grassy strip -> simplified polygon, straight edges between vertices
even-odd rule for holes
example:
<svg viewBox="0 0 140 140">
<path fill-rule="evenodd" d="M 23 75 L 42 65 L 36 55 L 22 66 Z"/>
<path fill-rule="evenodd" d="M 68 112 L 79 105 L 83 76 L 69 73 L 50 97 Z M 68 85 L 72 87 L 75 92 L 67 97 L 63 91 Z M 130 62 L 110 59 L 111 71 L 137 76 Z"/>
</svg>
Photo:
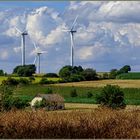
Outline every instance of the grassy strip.
<svg viewBox="0 0 140 140">
<path fill-rule="evenodd" d="M 126 73 L 118 75 L 117 78 L 118 79 L 140 79 L 140 72 L 129 72 L 131 73 Z"/>
</svg>

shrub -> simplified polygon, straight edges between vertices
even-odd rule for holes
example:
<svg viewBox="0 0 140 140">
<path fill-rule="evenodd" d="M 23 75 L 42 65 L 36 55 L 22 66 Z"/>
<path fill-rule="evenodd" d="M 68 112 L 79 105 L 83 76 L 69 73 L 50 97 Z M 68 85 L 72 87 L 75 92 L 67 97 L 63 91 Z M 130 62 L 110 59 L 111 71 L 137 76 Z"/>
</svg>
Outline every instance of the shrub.
<svg viewBox="0 0 140 140">
<path fill-rule="evenodd" d="M 31 84 L 34 80 L 35 82 L 35 80 L 34 76 L 30 76 L 29 79 L 29 80 Z"/>
<path fill-rule="evenodd" d="M 54 91 L 50 88 L 46 88 L 48 89 L 44 92 L 47 94 L 52 94 L 53 92 Z"/>
<path fill-rule="evenodd" d="M 11 108 L 23 109 L 29 105 L 28 101 L 29 102 L 28 100 L 24 100 L 18 97 L 13 97 L 11 100 Z"/>
<path fill-rule="evenodd" d="M 19 81 L 16 79 L 9 77 L 7 79 L 2 81 L 2 85 L 10 85 L 15 86 L 19 84 Z"/>
<path fill-rule="evenodd" d="M 48 78 L 43 77 L 40 81 L 39 83 L 42 84 L 54 84 L 55 82 L 51 80 L 46 79 Z"/>
<path fill-rule="evenodd" d="M 69 79 L 68 80 L 68 81 L 73 82 L 79 82 L 84 80 L 84 77 L 82 75 L 74 74 L 72 75 L 71 75 Z"/>
<path fill-rule="evenodd" d="M 92 80 L 97 80 L 98 79 L 97 76 L 96 70 L 89 68 L 85 69 L 82 73 L 82 74 L 85 80 L 89 81 Z"/>
<path fill-rule="evenodd" d="M 45 99 L 40 100 L 42 101 L 36 101 L 34 105 L 35 109 L 36 108 L 46 107 L 46 103 Z"/>
<path fill-rule="evenodd" d="M 70 95 L 72 97 L 77 97 L 77 95 L 78 97 L 77 92 L 75 88 L 71 90 Z"/>
<path fill-rule="evenodd" d="M 124 101 L 124 94 L 121 90 L 119 86 L 112 85 L 109 85 L 105 86 L 102 90 L 101 94 L 99 94 L 96 98 L 97 103 L 102 104 L 100 105 L 115 109 L 118 108 L 124 108 L 126 105 Z"/>
<path fill-rule="evenodd" d="M 45 77 L 49 77 L 56 78 L 60 77 L 55 73 L 48 73 L 43 76 Z"/>
<path fill-rule="evenodd" d="M 29 85 L 30 83 L 30 81 L 28 79 L 24 78 L 20 78 L 19 80 L 19 84 L 24 85 Z"/>
<path fill-rule="evenodd" d="M 91 98 L 93 95 L 89 90 L 87 93 L 87 98 Z"/>
<path fill-rule="evenodd" d="M 12 98 L 13 93 L 13 89 L 7 85 L 3 85 L 5 86 L 1 86 L 0 89 L 0 107 L 2 111 L 6 110 L 10 110 L 12 106 L 12 100 L 13 96 Z"/>
<path fill-rule="evenodd" d="M 103 73 L 102 79 L 103 78 L 104 79 L 108 79 L 109 78 L 109 74 L 107 73 Z"/>
</svg>

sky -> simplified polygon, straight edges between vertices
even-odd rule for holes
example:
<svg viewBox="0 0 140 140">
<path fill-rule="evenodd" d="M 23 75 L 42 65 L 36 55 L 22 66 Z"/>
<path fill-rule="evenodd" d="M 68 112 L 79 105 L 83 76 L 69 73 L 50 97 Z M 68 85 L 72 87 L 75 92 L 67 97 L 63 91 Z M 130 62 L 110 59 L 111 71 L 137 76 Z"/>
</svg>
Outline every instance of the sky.
<svg viewBox="0 0 140 140">
<path fill-rule="evenodd" d="M 80 65 L 84 68 L 92 68 L 99 72 L 108 71 L 114 68 L 120 69 L 123 65 L 130 65 L 133 71 L 140 71 L 140 15 L 139 17 L 140 9 L 140 1 L 68 1 L 52 2 L 48 1 L 36 2 L 2 2 L 1 0 L 0 5 L 0 68 L 9 73 L 11 73 L 14 67 L 21 64 L 21 38 L 20 34 L 16 31 L 15 27 L 19 28 L 22 32 L 25 28 L 29 34 L 26 37 L 26 64 L 33 64 L 36 54 L 36 52 L 33 43 L 34 43 L 40 48 L 38 49 L 45 52 L 41 56 L 41 73 L 54 72 L 58 72 L 60 68 L 66 65 L 70 65 L 70 37 L 69 33 L 61 31 L 64 29 L 69 29 L 71 26 L 76 16 L 78 16 L 75 28 L 77 31 L 74 35 L 74 65 Z"/>
</svg>

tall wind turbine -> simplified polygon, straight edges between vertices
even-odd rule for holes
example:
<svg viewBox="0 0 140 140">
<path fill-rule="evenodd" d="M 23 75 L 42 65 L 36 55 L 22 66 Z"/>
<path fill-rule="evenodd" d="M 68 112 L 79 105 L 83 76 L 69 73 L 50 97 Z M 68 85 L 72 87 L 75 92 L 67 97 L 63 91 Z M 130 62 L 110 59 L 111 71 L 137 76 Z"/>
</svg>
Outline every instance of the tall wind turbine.
<svg viewBox="0 0 140 140">
<path fill-rule="evenodd" d="M 36 55 L 34 61 L 34 63 L 35 65 L 37 60 L 37 73 L 41 74 L 40 73 L 40 60 L 41 54 L 46 53 L 46 51 L 42 51 L 39 47 L 38 48 L 34 42 L 34 46 Z"/>
<path fill-rule="evenodd" d="M 74 27 L 75 27 L 78 16 L 77 15 L 70 29 L 66 30 L 68 29 L 64 29 L 63 31 L 68 32 L 70 33 L 71 45 L 71 57 L 70 59 L 71 61 L 70 60 L 71 64 L 72 68 L 74 65 L 74 33 L 78 32 L 75 30 L 74 31 Z"/>
<path fill-rule="evenodd" d="M 25 30 L 23 31 L 19 30 L 16 26 L 15 29 L 18 30 L 16 31 L 20 33 L 21 37 L 21 41 L 22 55 L 22 66 L 26 65 L 25 64 L 25 36 L 28 35 L 27 31 Z"/>
</svg>

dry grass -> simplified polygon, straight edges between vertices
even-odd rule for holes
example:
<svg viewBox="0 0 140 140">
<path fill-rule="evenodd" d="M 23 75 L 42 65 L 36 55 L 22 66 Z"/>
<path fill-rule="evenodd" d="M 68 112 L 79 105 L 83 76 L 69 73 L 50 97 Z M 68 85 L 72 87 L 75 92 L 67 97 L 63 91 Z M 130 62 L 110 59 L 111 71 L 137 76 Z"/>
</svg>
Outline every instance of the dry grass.
<svg viewBox="0 0 140 140">
<path fill-rule="evenodd" d="M 83 109 L 87 110 L 88 109 L 93 109 L 91 110 L 96 109 L 97 109 L 99 105 L 97 104 L 86 104 L 82 103 L 84 104 L 80 103 L 65 103 L 65 108 L 68 110 L 77 110 L 75 109 L 82 110 L 80 109 L 84 110 Z M 125 109 L 126 110 L 131 110 L 129 111 L 138 110 L 140 111 L 140 105 L 127 105 Z"/>
<path fill-rule="evenodd" d="M 108 84 L 114 85 L 118 85 L 123 88 L 129 87 L 127 88 L 140 88 L 140 80 L 99 80 L 97 81 L 86 81 L 80 82 L 66 83 L 56 84 L 54 85 L 63 86 L 70 86 L 85 87 L 102 87 Z"/>
<path fill-rule="evenodd" d="M 35 111 L 37 112 L 23 111 L 13 111 L 0 114 L 0 138 L 140 138 L 140 112 L 136 110 L 132 111 L 114 111 L 106 109 L 96 109 L 93 111 L 73 111 L 67 112 L 63 111 L 48 112 L 41 110 Z"/>
</svg>

